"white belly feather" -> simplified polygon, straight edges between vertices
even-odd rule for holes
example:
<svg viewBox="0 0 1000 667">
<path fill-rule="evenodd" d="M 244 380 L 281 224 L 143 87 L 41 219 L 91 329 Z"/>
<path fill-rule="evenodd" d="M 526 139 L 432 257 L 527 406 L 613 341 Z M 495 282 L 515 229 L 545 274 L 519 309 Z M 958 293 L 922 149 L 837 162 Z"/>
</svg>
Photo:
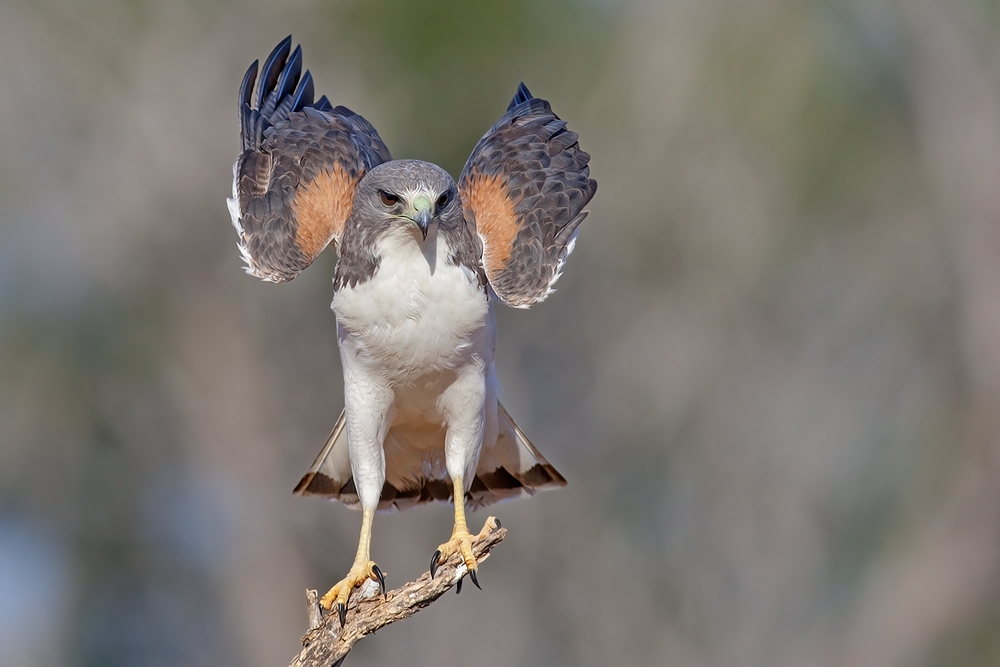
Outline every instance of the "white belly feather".
<svg viewBox="0 0 1000 667">
<path fill-rule="evenodd" d="M 413 416 L 437 423 L 435 401 L 463 370 L 475 365 L 483 375 L 491 365 L 495 340 L 495 322 L 490 304 L 471 269 L 448 264 L 445 241 L 432 230 L 427 243 L 420 244 L 411 229 L 389 231 L 380 240 L 376 251 L 382 256 L 379 267 L 373 278 L 352 287 L 344 286 L 334 297 L 332 307 L 336 314 L 345 370 L 379 376 L 395 391 L 396 422 Z"/>
</svg>

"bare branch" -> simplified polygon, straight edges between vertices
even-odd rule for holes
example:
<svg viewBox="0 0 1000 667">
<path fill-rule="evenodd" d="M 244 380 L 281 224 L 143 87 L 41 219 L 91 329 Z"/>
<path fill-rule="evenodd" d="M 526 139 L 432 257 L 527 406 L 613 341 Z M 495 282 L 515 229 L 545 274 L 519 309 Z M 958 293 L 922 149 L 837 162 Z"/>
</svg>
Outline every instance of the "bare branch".
<svg viewBox="0 0 1000 667">
<path fill-rule="evenodd" d="M 384 600 L 377 595 L 378 585 L 359 588 L 352 596 L 348 610 L 345 626 L 341 628 L 336 614 L 327 613 L 321 617 L 315 591 L 307 591 L 310 629 L 302 639 L 304 649 L 290 662 L 290 667 L 331 667 L 339 664 L 358 641 L 381 628 L 410 616 L 429 605 L 461 581 L 468 571 L 459 554 L 453 554 L 451 558 L 439 567 L 433 580 L 427 572 L 415 581 L 388 592 Z M 505 538 L 506 529 L 499 528 L 476 538 L 473 544 L 473 552 L 480 563 L 488 558 L 490 550 Z"/>
<path fill-rule="evenodd" d="M 307 603 L 308 631 L 311 632 L 321 627 L 323 621 L 321 609 L 319 605 L 319 598 L 317 590 L 306 590 Z"/>
</svg>

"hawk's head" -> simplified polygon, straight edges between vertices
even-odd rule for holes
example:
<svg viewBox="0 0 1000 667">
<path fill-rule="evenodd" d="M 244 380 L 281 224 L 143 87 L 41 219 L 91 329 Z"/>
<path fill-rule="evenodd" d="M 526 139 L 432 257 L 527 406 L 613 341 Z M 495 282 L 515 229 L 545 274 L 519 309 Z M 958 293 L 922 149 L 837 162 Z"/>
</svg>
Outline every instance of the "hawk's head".
<svg viewBox="0 0 1000 667">
<path fill-rule="evenodd" d="M 397 160 L 384 163 L 370 170 L 360 182 L 353 201 L 352 222 L 361 226 L 397 228 L 401 226 L 421 233 L 421 240 L 425 240 L 432 225 L 449 226 L 460 224 L 463 220 L 461 204 L 458 200 L 457 187 L 452 177 L 442 168 L 430 163 L 414 160 Z"/>
</svg>

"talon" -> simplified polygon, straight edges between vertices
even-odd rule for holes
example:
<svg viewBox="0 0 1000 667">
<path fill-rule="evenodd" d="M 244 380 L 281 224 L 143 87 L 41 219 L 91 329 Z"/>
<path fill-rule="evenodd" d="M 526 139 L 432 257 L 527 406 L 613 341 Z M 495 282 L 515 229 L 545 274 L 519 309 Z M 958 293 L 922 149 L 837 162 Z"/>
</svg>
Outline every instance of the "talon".
<svg viewBox="0 0 1000 667">
<path fill-rule="evenodd" d="M 457 594 L 460 594 L 462 590 L 462 586 L 464 579 L 465 578 L 461 579 L 457 582 L 456 591 Z"/>
<path fill-rule="evenodd" d="M 494 531 L 497 523 L 495 517 L 490 517 L 478 536 L 472 536 L 464 526 L 457 526 L 453 532 L 452 538 L 447 542 L 441 545 L 432 557 L 430 571 L 433 579 L 440 565 L 449 561 L 453 555 L 459 554 L 474 585 L 482 591 L 482 586 L 478 580 L 477 561 L 473 548 L 473 542 Z M 460 579 L 455 585 L 460 589 L 462 584 Z"/>
<path fill-rule="evenodd" d="M 385 600 L 387 597 L 385 579 L 384 575 L 380 569 L 377 565 L 372 565 L 372 572 L 376 577 L 379 583 L 381 592 Z"/>
<path fill-rule="evenodd" d="M 384 575 L 379 567 L 372 561 L 357 560 L 343 579 L 337 583 L 325 594 L 320 602 L 322 608 L 332 613 L 335 604 L 342 628 L 345 624 L 347 608 L 353 591 L 370 580 L 376 580 L 385 597 L 386 593 Z"/>
<path fill-rule="evenodd" d="M 500 520 L 495 517 L 493 518 L 497 530 L 501 529 L 501 524 Z"/>
</svg>

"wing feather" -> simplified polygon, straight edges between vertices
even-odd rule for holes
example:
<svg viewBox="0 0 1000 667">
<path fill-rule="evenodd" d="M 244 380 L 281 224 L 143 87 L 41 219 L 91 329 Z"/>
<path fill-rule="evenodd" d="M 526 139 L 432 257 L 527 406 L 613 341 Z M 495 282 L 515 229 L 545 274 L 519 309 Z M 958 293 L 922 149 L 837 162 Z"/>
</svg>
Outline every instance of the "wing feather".
<svg viewBox="0 0 1000 667">
<path fill-rule="evenodd" d="M 254 107 L 253 92 L 259 64 L 254 61 L 244 78 L 239 93 L 242 151 L 234 167 L 234 191 L 229 207 L 239 238 L 239 247 L 249 273 L 271 283 L 290 280 L 310 264 L 329 243 L 336 242 L 350 213 L 354 190 L 363 174 L 392 157 L 373 126 L 364 118 L 343 106 L 333 108 L 325 96 L 313 103 L 314 82 L 308 69 L 303 75 L 301 46 L 292 51 L 290 35 L 273 50 L 262 69 Z"/>
<path fill-rule="evenodd" d="M 582 209 L 596 193 L 597 182 L 589 178 L 589 155 L 579 147 L 577 134 L 568 130 L 565 122 L 553 113 L 548 101 L 534 98 L 522 82 L 511 102 L 507 112 L 478 143 L 463 170 L 459 183 L 466 219 L 473 224 L 483 243 L 483 262 L 488 280 L 498 297 L 512 307 L 526 307 L 543 300 L 549 295 L 566 259 L 573 248 L 578 227 L 588 213 Z"/>
</svg>

